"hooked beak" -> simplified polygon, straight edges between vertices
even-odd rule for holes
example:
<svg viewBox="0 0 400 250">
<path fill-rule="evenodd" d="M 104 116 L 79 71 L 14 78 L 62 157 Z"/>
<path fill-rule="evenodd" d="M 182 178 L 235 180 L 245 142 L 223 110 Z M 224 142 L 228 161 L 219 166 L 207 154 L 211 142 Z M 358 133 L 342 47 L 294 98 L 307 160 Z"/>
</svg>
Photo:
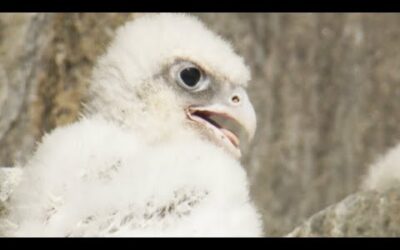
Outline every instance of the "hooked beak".
<svg viewBox="0 0 400 250">
<path fill-rule="evenodd" d="M 248 140 L 249 142 L 253 139 L 256 129 L 256 115 L 253 107 L 245 91 L 241 88 L 234 90 L 227 101 L 206 106 L 191 106 L 186 109 L 186 114 L 189 119 L 203 126 L 212 136 L 219 145 L 225 148 L 237 158 L 241 158 L 240 143 L 238 136 L 231 131 L 211 119 L 211 116 L 217 116 L 232 120 L 240 125 L 246 132 Z"/>
</svg>

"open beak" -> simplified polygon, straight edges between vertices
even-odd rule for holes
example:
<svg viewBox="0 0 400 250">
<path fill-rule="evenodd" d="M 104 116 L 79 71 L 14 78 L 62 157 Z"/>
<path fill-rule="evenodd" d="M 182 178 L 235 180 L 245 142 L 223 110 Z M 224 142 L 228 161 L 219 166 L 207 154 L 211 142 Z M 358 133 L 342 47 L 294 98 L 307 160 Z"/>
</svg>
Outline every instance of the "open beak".
<svg viewBox="0 0 400 250">
<path fill-rule="evenodd" d="M 218 116 L 226 119 L 230 119 L 240 125 L 246 132 L 248 140 L 251 141 L 254 136 L 256 129 L 256 117 L 254 109 L 248 98 L 246 92 L 241 88 L 237 89 L 229 96 L 227 101 L 224 101 L 205 106 L 196 106 L 194 105 L 187 108 L 186 114 L 189 119 L 203 126 L 210 134 L 219 145 L 225 148 L 237 158 L 241 158 L 240 141 L 237 135 L 236 135 L 231 131 L 223 127 L 215 121 L 211 119 L 211 116 Z"/>
</svg>

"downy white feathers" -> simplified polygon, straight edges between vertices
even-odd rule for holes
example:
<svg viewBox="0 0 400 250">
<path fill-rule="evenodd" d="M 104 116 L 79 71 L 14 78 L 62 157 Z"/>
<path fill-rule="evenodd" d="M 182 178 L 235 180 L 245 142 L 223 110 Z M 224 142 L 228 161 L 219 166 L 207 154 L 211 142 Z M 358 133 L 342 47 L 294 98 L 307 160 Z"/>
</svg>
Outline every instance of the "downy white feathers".
<svg viewBox="0 0 400 250">
<path fill-rule="evenodd" d="M 260 217 L 249 198 L 248 184 L 245 171 L 238 160 L 234 157 L 200 124 L 193 124 L 184 111 L 191 106 L 217 107 L 237 120 L 252 117 L 250 122 L 243 122 L 251 131 L 255 130 L 255 115 L 244 89 L 250 78 L 250 74 L 241 57 L 235 54 L 230 45 L 218 36 L 212 33 L 195 18 L 182 14 L 153 14 L 144 16 L 126 24 L 117 31 L 115 39 L 95 67 L 84 112 L 82 118 L 73 124 L 56 129 L 43 138 L 32 158 L 25 166 L 21 166 L 23 173 L 20 183 L 8 201 L 9 213 L 7 218 L 13 226 L 6 231 L 6 236 L 260 236 L 262 232 Z M 210 87 L 199 93 L 191 93 L 180 87 L 168 73 L 175 63 L 183 60 L 192 63 L 211 79 Z M 229 105 L 230 97 L 236 93 L 241 93 L 241 97 L 235 105 Z M 208 118 L 203 118 L 212 124 L 214 130 L 222 129 Z"/>
</svg>

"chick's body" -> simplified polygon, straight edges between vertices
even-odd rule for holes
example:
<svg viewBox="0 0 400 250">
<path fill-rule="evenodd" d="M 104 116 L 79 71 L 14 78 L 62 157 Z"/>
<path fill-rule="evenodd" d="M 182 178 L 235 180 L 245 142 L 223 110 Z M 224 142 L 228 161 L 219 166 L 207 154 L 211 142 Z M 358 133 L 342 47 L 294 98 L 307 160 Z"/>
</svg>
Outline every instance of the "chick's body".
<svg viewBox="0 0 400 250">
<path fill-rule="evenodd" d="M 249 200 L 246 175 L 240 164 L 220 149 L 190 134 L 182 134 L 180 138 L 151 145 L 142 144 L 140 136 L 120 128 L 105 120 L 93 118 L 83 120 L 70 126 L 58 129 L 46 137 L 23 175 L 22 182 L 13 197 L 16 205 L 10 216 L 15 221 L 19 221 L 18 229 L 10 235 L 21 236 L 258 236 L 260 232 L 259 218 Z M 61 140 L 63 150 L 58 150 Z M 188 138 L 192 143 L 187 143 Z"/>
<path fill-rule="evenodd" d="M 246 174 L 238 159 L 228 152 L 237 152 L 234 136 L 210 122 L 208 115 L 213 112 L 231 116 L 240 121 L 253 133 L 255 128 L 255 115 L 244 89 L 249 79 L 248 69 L 227 43 L 206 29 L 198 20 L 186 15 L 176 14 L 148 15 L 127 24 L 118 30 L 114 41 L 95 67 L 84 114 L 81 119 L 73 124 L 56 129 L 43 138 L 32 158 L 24 167 L 21 181 L 10 198 L 8 220 L 12 226 L 5 233 L 9 236 L 260 236 L 262 232 L 260 218 L 250 199 Z M 188 114 L 191 107 L 204 109 Z"/>
</svg>

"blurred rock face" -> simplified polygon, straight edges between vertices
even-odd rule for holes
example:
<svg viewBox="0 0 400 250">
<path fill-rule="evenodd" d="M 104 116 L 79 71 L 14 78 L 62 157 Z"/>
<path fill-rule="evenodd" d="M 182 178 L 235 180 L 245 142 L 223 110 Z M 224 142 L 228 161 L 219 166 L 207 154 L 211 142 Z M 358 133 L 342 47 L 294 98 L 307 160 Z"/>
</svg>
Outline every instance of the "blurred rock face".
<svg viewBox="0 0 400 250">
<path fill-rule="evenodd" d="M 125 14 L 99 14 L 93 15 L 71 14 L 0 14 L 0 111 L 0 165 L 12 165 L 14 161 L 23 161 L 32 149 L 36 140 L 55 127 L 63 125 L 76 120 L 80 109 L 81 101 L 84 97 L 86 88 L 92 67 L 98 55 L 102 52 L 112 36 L 114 29 L 124 22 L 129 16 Z"/>
<path fill-rule="evenodd" d="M 399 211 L 400 203 L 400 187 L 397 186 L 380 193 L 373 191 L 364 191 L 349 196 L 339 203 L 331 206 L 319 212 L 313 216 L 304 223 L 291 232 L 288 236 L 293 237 L 345 237 L 349 236 L 354 237 L 400 237 L 400 215 Z"/>
<path fill-rule="evenodd" d="M 244 56 L 253 73 L 253 79 L 249 88 L 250 95 L 258 116 L 258 131 L 252 144 L 247 147 L 244 159 L 252 185 L 253 196 L 264 218 L 267 235 L 285 235 L 309 216 L 355 191 L 367 165 L 400 139 L 400 45 L 399 14 L 212 14 L 196 14 L 211 28 L 232 42 L 238 53 Z M 93 64 L 112 38 L 116 28 L 127 20 L 136 18 L 136 14 L 0 14 L 0 165 L 11 165 L 25 160 L 43 134 L 58 126 L 72 122 L 78 118 Z"/>
</svg>

